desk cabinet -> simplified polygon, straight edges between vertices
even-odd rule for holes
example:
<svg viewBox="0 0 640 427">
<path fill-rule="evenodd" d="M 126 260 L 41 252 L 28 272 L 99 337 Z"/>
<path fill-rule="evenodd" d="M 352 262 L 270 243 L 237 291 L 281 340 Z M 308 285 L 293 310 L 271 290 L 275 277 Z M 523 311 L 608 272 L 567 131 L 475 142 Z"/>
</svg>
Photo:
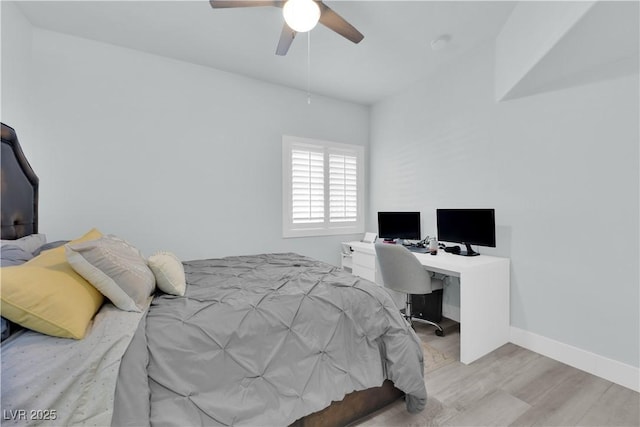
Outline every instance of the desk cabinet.
<svg viewBox="0 0 640 427">
<path fill-rule="evenodd" d="M 361 251 L 354 250 L 352 257 L 353 262 L 353 266 L 352 271 L 354 275 L 358 276 L 376 283 L 376 258 L 375 254 L 366 253 Z"/>
<path fill-rule="evenodd" d="M 348 254 L 343 252 L 341 255 L 341 268 L 350 273 L 352 273 L 353 268 L 352 255 L 353 254 L 349 253 Z"/>
<path fill-rule="evenodd" d="M 373 245 L 360 242 L 348 242 L 347 244 L 351 247 L 352 251 L 351 262 L 352 274 L 359 277 L 366 279 L 378 284 L 382 285 L 382 281 L 379 274 L 379 268 L 377 267 L 376 260 L 375 250 Z"/>
</svg>

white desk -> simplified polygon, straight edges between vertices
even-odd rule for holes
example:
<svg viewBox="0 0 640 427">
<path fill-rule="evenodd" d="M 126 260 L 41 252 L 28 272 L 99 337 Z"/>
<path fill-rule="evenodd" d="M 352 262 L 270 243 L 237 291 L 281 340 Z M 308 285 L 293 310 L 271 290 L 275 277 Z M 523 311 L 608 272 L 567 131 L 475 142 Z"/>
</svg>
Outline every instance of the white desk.
<svg viewBox="0 0 640 427">
<path fill-rule="evenodd" d="M 451 276 L 459 277 L 460 283 L 460 362 L 468 364 L 509 342 L 510 316 L 510 259 L 483 255 L 471 257 L 455 255 L 439 250 L 437 255 L 414 253 L 416 257 L 427 270 Z M 353 250 L 352 263 L 353 274 L 383 285 L 376 259 L 374 245 L 360 242 L 348 242 Z"/>
</svg>

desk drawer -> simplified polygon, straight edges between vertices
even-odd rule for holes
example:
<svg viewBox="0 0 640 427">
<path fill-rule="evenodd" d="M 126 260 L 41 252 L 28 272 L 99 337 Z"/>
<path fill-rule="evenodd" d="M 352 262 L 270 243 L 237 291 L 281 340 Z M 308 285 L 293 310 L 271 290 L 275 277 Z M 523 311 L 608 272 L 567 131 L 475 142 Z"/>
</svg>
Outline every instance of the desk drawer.
<svg viewBox="0 0 640 427">
<path fill-rule="evenodd" d="M 364 268 L 364 267 L 358 265 L 354 265 L 353 267 L 352 274 L 375 283 L 376 276 L 375 271 L 375 269 Z"/>
<path fill-rule="evenodd" d="M 353 264 L 360 266 L 366 269 L 371 269 L 369 270 L 375 271 L 376 265 L 376 258 L 374 254 L 369 254 L 356 251 L 354 252 L 352 257 L 353 259 Z"/>
</svg>

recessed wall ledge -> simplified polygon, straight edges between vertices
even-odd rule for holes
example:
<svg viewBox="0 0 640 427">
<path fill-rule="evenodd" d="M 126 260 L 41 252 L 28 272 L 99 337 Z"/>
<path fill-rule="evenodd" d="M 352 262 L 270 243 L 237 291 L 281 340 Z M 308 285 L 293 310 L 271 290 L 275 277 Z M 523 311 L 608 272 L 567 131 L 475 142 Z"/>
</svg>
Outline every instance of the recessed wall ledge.
<svg viewBox="0 0 640 427">
<path fill-rule="evenodd" d="M 637 2 L 592 2 L 520 2 L 514 9 L 497 38 L 495 46 L 495 95 L 498 102 L 618 77 L 638 72 L 639 33 L 639 6 Z"/>
</svg>

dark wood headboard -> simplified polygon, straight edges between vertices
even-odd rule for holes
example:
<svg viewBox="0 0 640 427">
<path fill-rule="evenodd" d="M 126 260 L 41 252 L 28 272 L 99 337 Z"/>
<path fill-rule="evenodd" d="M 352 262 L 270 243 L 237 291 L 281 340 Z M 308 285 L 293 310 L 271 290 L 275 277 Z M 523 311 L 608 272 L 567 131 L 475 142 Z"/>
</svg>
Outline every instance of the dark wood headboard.
<svg viewBox="0 0 640 427">
<path fill-rule="evenodd" d="M 20 146 L 15 130 L 9 126 L 1 123 L 1 151 L 0 155 L 1 161 L 0 181 L 1 197 L 1 213 L 0 222 L 2 239 L 17 239 L 27 235 L 38 233 L 38 192 L 39 180 L 26 158 Z"/>
</svg>

